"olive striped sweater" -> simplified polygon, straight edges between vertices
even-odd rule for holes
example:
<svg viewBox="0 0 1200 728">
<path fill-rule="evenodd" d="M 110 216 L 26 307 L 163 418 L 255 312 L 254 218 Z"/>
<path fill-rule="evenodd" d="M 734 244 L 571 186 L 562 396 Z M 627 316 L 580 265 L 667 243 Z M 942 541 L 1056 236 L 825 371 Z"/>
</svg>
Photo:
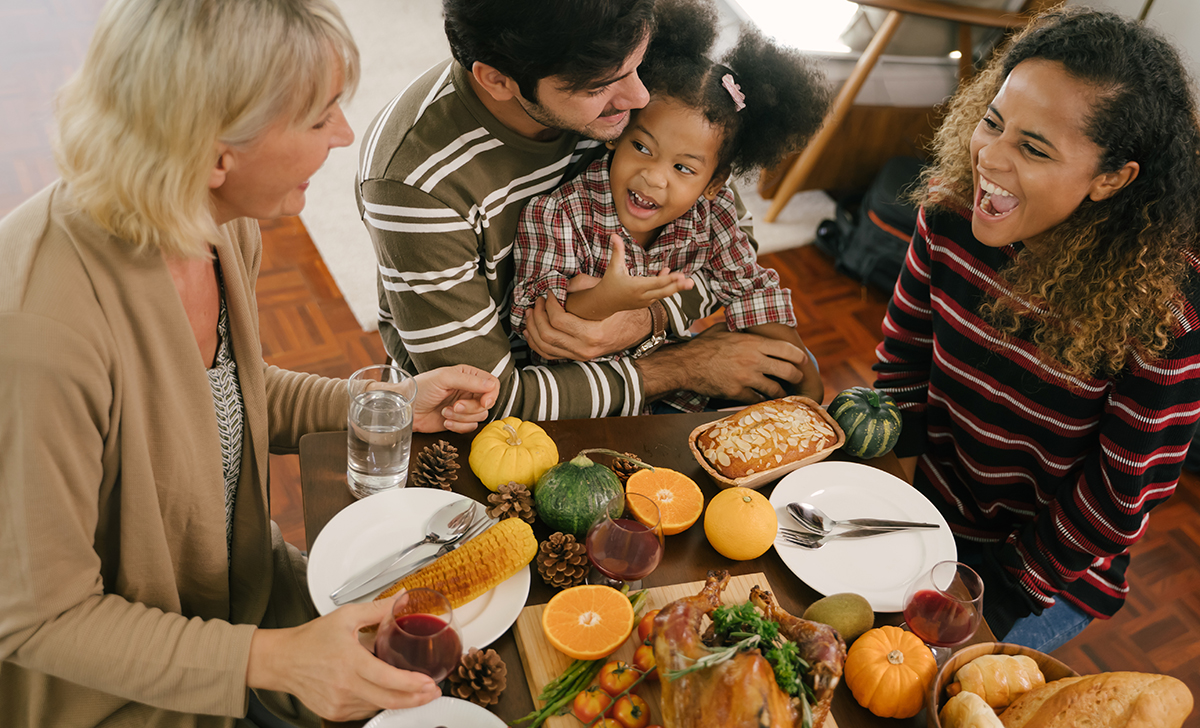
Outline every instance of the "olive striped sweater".
<svg viewBox="0 0 1200 728">
<path fill-rule="evenodd" d="M 1122 606 L 1127 589 L 1128 548 L 1145 534 L 1150 509 L 1173 494 L 1200 410 L 1200 321 L 1196 315 L 1200 296 L 1193 285 L 1179 305 L 1174 347 L 1163 360 L 1148 362 L 1135 355 L 1118 375 L 1073 378 L 1043 364 L 1028 340 L 1002 338 L 978 313 L 981 302 L 1001 289 L 998 273 L 1021 248 L 1020 244 L 997 249 L 984 246 L 972 236 L 970 212 L 923 211 L 883 325 L 884 341 L 879 345 L 876 386 L 900 402 L 904 420 L 898 456 L 921 455 L 915 485 L 940 508 L 958 538 L 984 544 L 985 614 L 997 635 L 1005 634 L 1015 619 L 1047 608 L 1060 595 L 1095 617 L 1110 617 Z"/>
<path fill-rule="evenodd" d="M 578 362 L 549 366 L 530 366 L 525 341 L 511 334 L 509 316 L 514 275 L 513 244 L 521 210 L 530 197 L 549 192 L 606 152 L 604 144 L 568 132 L 551 141 L 536 141 L 518 135 L 496 120 L 471 90 L 464 68 L 449 59 L 431 68 L 383 109 L 362 137 L 356 195 L 361 216 L 371 236 L 377 257 L 380 331 L 386 350 L 400 365 L 413 372 L 466 362 L 498 376 L 502 387 L 492 416 L 543 420 L 638 414 L 643 407 L 642 380 L 632 361 Z M 706 314 L 699 291 L 691 291 L 665 300 L 673 333 L 684 336 L 692 321 Z"/>
</svg>

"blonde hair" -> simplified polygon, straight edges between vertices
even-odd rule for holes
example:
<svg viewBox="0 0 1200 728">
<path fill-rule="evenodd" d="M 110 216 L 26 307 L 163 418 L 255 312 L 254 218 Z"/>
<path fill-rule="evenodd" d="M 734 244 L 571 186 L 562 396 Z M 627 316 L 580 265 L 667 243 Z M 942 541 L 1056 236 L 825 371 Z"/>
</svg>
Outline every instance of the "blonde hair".
<svg viewBox="0 0 1200 728">
<path fill-rule="evenodd" d="M 327 104 L 339 74 L 344 81 L 343 99 L 352 94 L 359 77 L 359 52 L 336 6 L 329 0 L 110 0 L 102 13 L 81 70 L 59 91 L 56 114 L 58 127 L 55 161 L 77 204 L 109 232 L 140 247 L 156 247 L 171 255 L 206 256 L 209 242 L 219 235 L 212 213 L 208 180 L 217 159 L 217 142 L 240 148 L 250 144 L 281 119 L 293 124 L 314 123 Z"/>
</svg>

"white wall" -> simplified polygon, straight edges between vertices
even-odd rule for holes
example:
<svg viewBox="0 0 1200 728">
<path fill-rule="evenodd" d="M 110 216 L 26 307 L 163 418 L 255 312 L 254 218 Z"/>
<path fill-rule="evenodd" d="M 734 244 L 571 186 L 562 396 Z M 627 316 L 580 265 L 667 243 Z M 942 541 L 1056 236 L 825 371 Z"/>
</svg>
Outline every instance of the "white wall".
<svg viewBox="0 0 1200 728">
<path fill-rule="evenodd" d="M 1200 4 L 1195 0 L 1155 0 L 1147 19 L 1149 24 L 1170 39 L 1183 57 L 1193 78 L 1193 87 L 1200 86 Z"/>
<path fill-rule="evenodd" d="M 1169 39 L 1179 52 L 1193 78 L 1194 86 L 1200 83 L 1200 3 L 1195 0 L 1154 0 L 1146 20 L 1149 25 Z M 1106 9 L 1131 17 L 1138 17 L 1148 0 L 1071 0 L 1071 4 L 1085 5 L 1098 9 Z"/>
</svg>

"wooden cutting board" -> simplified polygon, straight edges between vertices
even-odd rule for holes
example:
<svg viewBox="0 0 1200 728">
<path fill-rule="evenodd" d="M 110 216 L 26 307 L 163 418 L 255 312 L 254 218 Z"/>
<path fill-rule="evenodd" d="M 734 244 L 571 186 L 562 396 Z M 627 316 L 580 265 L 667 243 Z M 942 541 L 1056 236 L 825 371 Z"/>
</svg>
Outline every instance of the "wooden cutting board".
<svg viewBox="0 0 1200 728">
<path fill-rule="evenodd" d="M 560 674 L 573 661 L 546 642 L 541 625 L 541 619 L 545 604 L 525 607 L 513 628 L 522 664 L 535 706 L 541 705 L 537 699 L 544 686 Z M 658 609 L 675 600 L 698 594 L 704 586 L 703 580 L 689 583 L 649 588 L 645 611 Z M 767 590 L 772 589 L 763 573 L 732 576 L 722 596 L 724 604 L 739 604 L 748 601 L 751 588 L 756 585 Z M 648 702 L 651 714 L 650 724 L 663 724 L 659 704 L 661 691 L 657 682 L 644 681 L 634 690 Z M 635 628 L 634 634 L 608 659 L 624 661 L 631 664 L 638 642 Z M 545 723 L 546 728 L 582 728 L 582 723 L 569 714 L 561 716 L 552 716 Z M 820 728 L 838 728 L 831 714 Z"/>
</svg>

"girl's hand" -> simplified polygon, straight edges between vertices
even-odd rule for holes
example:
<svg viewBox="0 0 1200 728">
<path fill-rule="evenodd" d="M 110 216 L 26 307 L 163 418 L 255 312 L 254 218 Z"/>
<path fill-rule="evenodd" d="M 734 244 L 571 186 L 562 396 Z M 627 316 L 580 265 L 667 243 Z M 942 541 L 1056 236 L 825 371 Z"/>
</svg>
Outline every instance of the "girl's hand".
<svg viewBox="0 0 1200 728">
<path fill-rule="evenodd" d="M 486 419 L 498 396 L 499 382 L 495 376 L 469 365 L 458 365 L 451 367 L 443 367 L 416 375 L 417 395 L 413 405 L 413 428 L 419 432 L 438 432 L 444 430 L 462 433 L 474 431 L 478 423 Z"/>
<path fill-rule="evenodd" d="M 678 292 L 691 289 L 695 285 L 693 280 L 679 272 L 672 273 L 669 268 L 664 267 L 656 276 L 630 276 L 625 261 L 624 243 L 619 235 L 613 233 L 610 238 L 612 249 L 608 265 L 604 275 L 597 287 L 609 299 L 614 302 L 614 310 L 634 310 L 648 307 L 654 301 L 671 296 Z"/>
<path fill-rule="evenodd" d="M 366 718 L 380 710 L 414 707 L 430 702 L 440 696 L 440 689 L 428 676 L 395 668 L 377 658 L 359 639 L 359 629 L 377 625 L 391 613 L 393 599 L 347 605 L 301 626 L 285 629 L 258 629 L 252 638 L 246 679 L 248 687 L 284 691 L 294 695 L 321 717 L 335 722 Z"/>
</svg>

